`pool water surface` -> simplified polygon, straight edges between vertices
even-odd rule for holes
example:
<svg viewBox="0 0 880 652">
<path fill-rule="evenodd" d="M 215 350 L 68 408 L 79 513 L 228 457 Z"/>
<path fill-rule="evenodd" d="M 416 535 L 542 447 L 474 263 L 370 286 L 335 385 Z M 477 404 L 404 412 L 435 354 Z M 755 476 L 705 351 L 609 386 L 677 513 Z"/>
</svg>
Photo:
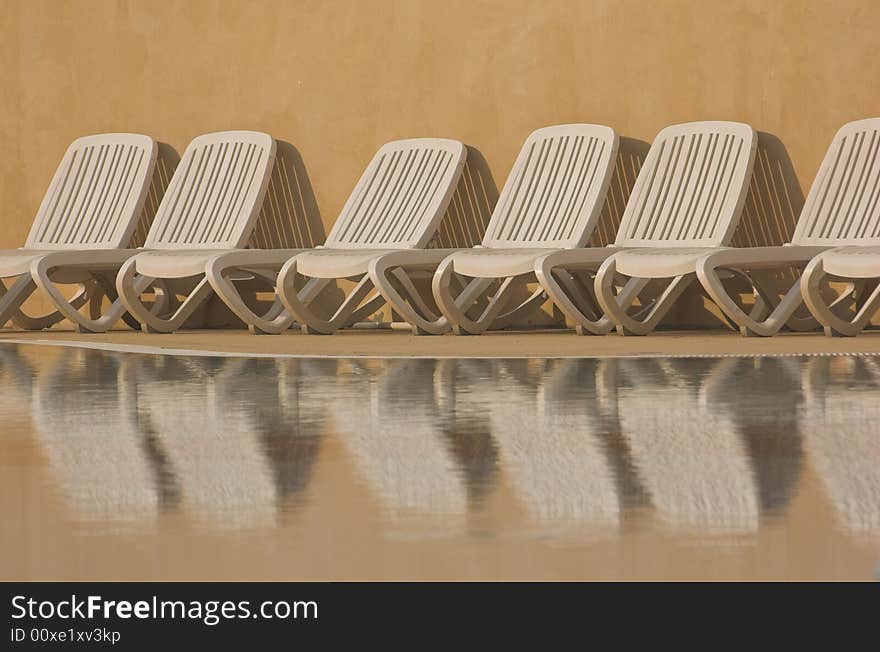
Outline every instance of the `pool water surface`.
<svg viewBox="0 0 880 652">
<path fill-rule="evenodd" d="M 848 357 L 363 360 L 182 357 L 0 344 L 0 579 L 321 579 L 876 579 L 880 566 L 880 358 Z"/>
</svg>

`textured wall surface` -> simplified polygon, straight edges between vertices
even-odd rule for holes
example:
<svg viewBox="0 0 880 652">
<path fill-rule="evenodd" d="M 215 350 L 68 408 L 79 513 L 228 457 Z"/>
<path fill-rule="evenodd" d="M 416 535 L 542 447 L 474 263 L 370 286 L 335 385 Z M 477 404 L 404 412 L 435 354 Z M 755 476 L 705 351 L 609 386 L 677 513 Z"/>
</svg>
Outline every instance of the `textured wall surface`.
<svg viewBox="0 0 880 652">
<path fill-rule="evenodd" d="M 331 225 L 363 167 L 378 146 L 389 139 L 425 135 L 459 138 L 482 153 L 497 184 L 501 185 L 525 136 L 537 126 L 565 122 L 609 123 L 623 135 L 649 141 L 664 124 L 701 119 L 739 119 L 782 140 L 805 193 L 835 130 L 846 121 L 880 114 L 880 58 L 876 53 L 880 3 L 863 0 L 735 0 L 429 1 L 413 0 L 215 1 L 3 0 L 0 4 L 0 178 L 0 246 L 20 246 L 55 167 L 69 141 L 82 134 L 107 131 L 145 132 L 182 150 L 192 137 L 208 131 L 237 128 L 264 130 L 296 146 L 314 190 L 315 202 L 323 224 Z"/>
</svg>

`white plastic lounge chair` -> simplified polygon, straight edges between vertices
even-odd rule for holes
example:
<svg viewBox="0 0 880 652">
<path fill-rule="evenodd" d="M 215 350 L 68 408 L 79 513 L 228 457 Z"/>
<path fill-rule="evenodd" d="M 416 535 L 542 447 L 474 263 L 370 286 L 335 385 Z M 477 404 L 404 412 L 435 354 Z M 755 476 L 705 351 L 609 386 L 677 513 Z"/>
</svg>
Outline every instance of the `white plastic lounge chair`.
<svg viewBox="0 0 880 652">
<path fill-rule="evenodd" d="M 119 320 L 123 311 L 117 303 L 100 319 L 94 314 L 90 320 L 78 312 L 90 297 L 90 286 L 97 283 L 115 299 L 112 280 L 105 278 L 108 271 L 107 262 L 122 262 L 127 255 L 120 249 L 129 246 L 136 230 L 152 180 L 158 151 L 158 144 L 148 136 L 133 134 L 100 134 L 77 139 L 68 148 L 42 201 L 24 248 L 0 251 L 0 279 L 15 279 L 8 289 L 0 280 L 0 327 L 10 320 L 20 328 L 35 330 L 47 328 L 67 317 L 77 326 L 90 329 L 94 323 Z M 57 311 L 38 317 L 27 316 L 20 308 L 39 285 L 57 307 Z M 79 292 L 67 299 L 52 282 L 80 284 Z"/>
<path fill-rule="evenodd" d="M 206 263 L 214 256 L 246 246 L 254 228 L 274 165 L 276 142 L 268 134 L 249 131 L 226 131 L 198 136 L 188 146 L 166 192 L 145 242 L 143 252 L 132 252 L 119 270 L 115 283 L 121 301 L 145 332 L 172 332 L 178 329 L 213 292 L 205 274 Z M 168 279 L 191 279 L 194 285 L 185 300 L 179 304 L 167 291 L 150 307 L 139 296 L 150 285 L 162 287 Z"/>
<path fill-rule="evenodd" d="M 837 132 L 825 156 L 809 193 L 790 244 L 780 246 L 720 250 L 699 260 L 696 269 L 705 290 L 727 316 L 737 324 L 744 335 L 772 336 L 788 323 L 804 299 L 815 317 L 833 333 L 854 335 L 863 327 L 880 302 L 880 297 L 875 291 L 850 324 L 834 315 L 820 295 L 819 284 L 826 273 L 861 279 L 867 268 L 862 264 L 871 258 L 868 248 L 851 248 L 836 250 L 816 259 L 787 291 L 777 305 L 752 275 L 753 271 L 778 270 L 803 266 L 833 246 L 880 243 L 880 211 L 878 207 L 878 179 L 880 175 L 880 118 L 847 123 Z M 722 283 L 722 274 L 744 278 L 754 287 L 755 303 L 749 314 L 740 307 Z M 852 295 L 852 285 L 838 300 L 845 301 Z"/>
<path fill-rule="evenodd" d="M 802 297 L 813 316 L 817 319 L 829 336 L 855 336 L 865 328 L 880 306 L 880 285 L 876 286 L 868 296 L 864 297 L 865 284 L 880 278 L 880 175 L 880 117 L 851 123 L 842 127 L 846 132 L 840 145 L 841 155 L 845 149 L 850 155 L 848 159 L 841 158 L 832 164 L 826 158 L 821 171 L 835 180 L 846 180 L 845 186 L 829 206 L 819 208 L 831 213 L 823 231 L 813 230 L 814 238 L 834 239 L 832 244 L 840 245 L 813 258 L 804 271 L 801 284 Z M 822 295 L 823 280 L 827 279 L 846 282 L 845 288 L 829 306 Z M 833 310 L 837 305 L 847 302 L 849 298 L 855 299 L 855 315 L 845 318 Z"/>
<path fill-rule="evenodd" d="M 372 282 L 394 311 L 409 323 L 414 333 L 440 334 L 452 327 L 456 332 L 481 333 L 493 325 L 499 327 L 536 308 L 547 299 L 540 288 L 505 314 L 501 314 L 516 292 L 522 292 L 527 282 L 534 281 L 533 266 L 535 259 L 551 251 L 584 246 L 596 226 L 617 158 L 618 138 L 612 128 L 584 123 L 539 128 L 526 139 L 497 202 L 481 246 L 464 250 L 434 249 L 388 253 L 371 261 L 369 267 Z M 438 315 L 420 296 L 413 283 L 414 275 L 434 274 L 434 299 L 443 315 Z M 471 277 L 459 295 L 453 299 L 451 285 L 462 277 Z M 482 314 L 473 320 L 468 313 L 482 308 Z"/>
<path fill-rule="evenodd" d="M 574 249 L 549 254 L 535 261 L 535 274 L 551 299 L 574 325 L 579 334 L 605 334 L 616 325 L 619 333 L 645 334 L 652 331 L 693 279 L 695 261 L 713 249 L 726 244 L 733 235 L 747 192 L 757 144 L 756 132 L 747 124 L 731 122 L 694 122 L 666 127 L 655 138 L 629 199 L 614 244 L 605 248 Z M 656 300 L 634 309 L 631 305 L 653 278 L 672 279 Z M 630 277 L 617 294 L 618 273 Z M 592 285 L 579 277 L 596 275 Z"/>
<path fill-rule="evenodd" d="M 227 257 L 208 265 L 208 274 L 226 304 L 257 333 L 279 333 L 288 328 L 295 318 L 307 332 L 330 333 L 359 321 L 373 313 L 383 305 L 384 299 L 378 292 L 364 301 L 374 287 L 368 273 L 371 260 L 391 251 L 423 248 L 431 241 L 451 199 L 466 160 L 467 148 L 457 140 L 426 138 L 393 141 L 380 148 L 354 189 L 328 237 L 325 246 L 299 254 L 286 262 L 278 275 L 276 290 L 287 312 L 272 312 L 271 318 L 258 318 L 223 285 L 221 262 L 225 268 L 282 265 L 282 255 L 268 250 Z M 355 287 L 330 318 L 320 317 L 309 305 L 330 282 L 339 279 L 356 280 Z M 308 279 L 300 290 L 297 286 L 300 276 Z"/>
</svg>

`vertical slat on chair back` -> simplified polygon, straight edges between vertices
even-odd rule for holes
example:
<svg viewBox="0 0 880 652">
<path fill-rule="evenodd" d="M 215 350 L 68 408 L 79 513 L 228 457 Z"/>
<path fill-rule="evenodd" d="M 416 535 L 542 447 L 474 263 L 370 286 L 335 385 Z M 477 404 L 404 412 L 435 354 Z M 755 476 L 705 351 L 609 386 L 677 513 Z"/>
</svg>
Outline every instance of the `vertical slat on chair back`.
<svg viewBox="0 0 880 652">
<path fill-rule="evenodd" d="M 202 135 L 193 140 L 187 148 L 165 194 L 145 243 L 146 248 L 167 249 L 215 248 L 219 249 L 245 247 L 259 212 L 274 163 L 276 147 L 274 139 L 266 133 L 246 131 L 228 131 Z"/>
<path fill-rule="evenodd" d="M 619 139 L 613 129 L 605 126 L 585 124 L 569 124 L 538 129 L 528 137 L 503 188 L 483 241 L 485 246 L 516 247 L 580 247 L 588 240 L 597 222 L 616 160 Z"/>
<path fill-rule="evenodd" d="M 326 246 L 338 248 L 417 248 L 426 246 L 433 236 L 453 194 L 466 159 L 466 147 L 459 141 L 444 139 L 425 138 L 394 141 L 383 146 L 373 158 L 349 198 L 328 237 Z"/>
<path fill-rule="evenodd" d="M 880 242 L 880 117 L 847 123 L 837 132 L 825 156 L 810 190 L 793 237 L 794 244 L 851 244 Z"/>
<path fill-rule="evenodd" d="M 64 156 L 43 199 L 26 243 L 27 248 L 74 249 L 95 249 L 123 247 L 128 244 L 136 228 L 152 177 L 157 153 L 157 144 L 149 136 L 134 134 L 101 134 L 79 138 L 71 144 Z"/>
<path fill-rule="evenodd" d="M 670 126 L 662 130 L 654 140 L 627 205 L 615 243 L 619 246 L 712 246 L 726 244 L 731 238 L 739 220 L 749 185 L 757 143 L 756 133 L 749 125 L 733 122 L 696 122 Z"/>
</svg>

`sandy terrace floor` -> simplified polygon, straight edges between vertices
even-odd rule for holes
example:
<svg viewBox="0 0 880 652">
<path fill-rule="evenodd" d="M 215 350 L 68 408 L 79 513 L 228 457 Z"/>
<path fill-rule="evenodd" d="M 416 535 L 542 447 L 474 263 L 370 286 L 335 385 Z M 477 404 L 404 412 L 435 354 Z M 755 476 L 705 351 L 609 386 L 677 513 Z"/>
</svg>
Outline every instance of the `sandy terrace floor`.
<svg viewBox="0 0 880 652">
<path fill-rule="evenodd" d="M 673 356 L 843 354 L 880 354 L 880 333 L 874 331 L 855 338 L 829 338 L 817 333 L 780 334 L 772 338 L 744 338 L 735 333 L 715 331 L 662 332 L 643 337 L 624 337 L 613 335 L 598 337 L 580 337 L 569 331 L 513 332 L 495 333 L 474 337 L 439 336 L 414 336 L 404 332 L 382 331 L 350 331 L 328 336 L 306 335 L 292 331 L 280 336 L 255 336 L 243 330 L 193 330 L 164 335 L 146 334 L 130 331 L 117 331 L 105 334 L 80 334 L 70 331 L 24 332 L 5 330 L 0 332 L 0 341 L 83 346 L 153 353 L 179 353 L 208 352 L 240 354 L 306 356 L 415 357 L 591 357 L 614 356 Z"/>
</svg>

